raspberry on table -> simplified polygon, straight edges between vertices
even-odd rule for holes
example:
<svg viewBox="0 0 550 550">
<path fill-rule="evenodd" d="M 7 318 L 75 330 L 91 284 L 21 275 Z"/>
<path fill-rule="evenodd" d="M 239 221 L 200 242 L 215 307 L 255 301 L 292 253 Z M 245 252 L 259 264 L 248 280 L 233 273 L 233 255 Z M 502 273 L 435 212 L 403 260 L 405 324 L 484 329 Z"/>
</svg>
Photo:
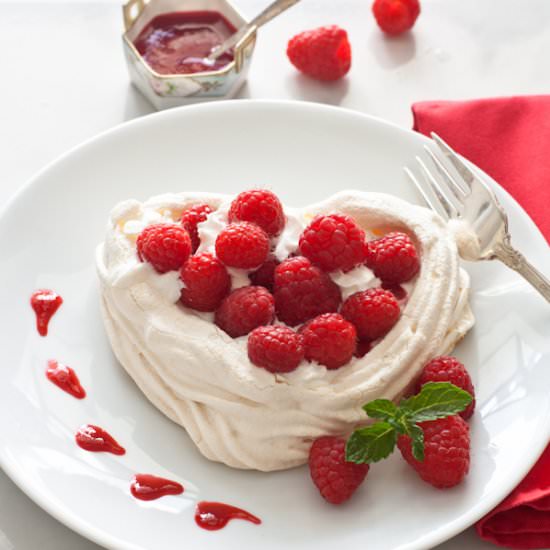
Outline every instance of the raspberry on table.
<svg viewBox="0 0 550 550">
<path fill-rule="evenodd" d="M 412 451 L 411 438 L 407 435 L 401 435 L 398 439 L 398 446 L 404 459 L 412 466 L 423 480 L 437 488 L 450 488 L 460 483 L 469 471 L 470 457 L 470 438 L 468 425 L 460 415 L 453 415 L 437 420 L 424 422 L 419 424 L 424 434 L 424 461 L 421 462 L 414 458 Z"/>
<path fill-rule="evenodd" d="M 242 192 L 232 201 L 228 214 L 228 219 L 230 223 L 241 221 L 251 222 L 259 226 L 271 237 L 277 236 L 283 230 L 286 220 L 282 205 L 277 196 L 271 191 L 264 189 L 255 189 Z"/>
<path fill-rule="evenodd" d="M 274 289 L 274 275 L 275 269 L 280 263 L 274 255 L 270 255 L 264 263 L 255 271 L 248 275 L 252 285 L 265 287 L 272 293 Z"/>
<path fill-rule="evenodd" d="M 333 504 L 340 504 L 349 499 L 363 482 L 369 470 L 369 465 L 352 463 L 345 460 L 345 451 L 346 443 L 345 439 L 339 437 L 325 436 L 315 440 L 310 449 L 309 458 L 309 466 L 311 478 L 325 500 Z"/>
<path fill-rule="evenodd" d="M 269 324 L 273 322 L 275 309 L 273 295 L 263 287 L 255 286 L 247 286 L 235 290 L 224 299 L 215 314 L 215 323 L 230 336 L 234 338 L 245 335 L 260 326 Z"/>
<path fill-rule="evenodd" d="M 205 252 L 197 255 L 191 256 L 181 269 L 180 276 L 184 286 L 181 292 L 181 301 L 184 306 L 200 311 L 206 312 L 215 311 L 219 306 L 221 302 L 229 292 L 231 287 L 231 280 L 226 268 L 221 262 L 210 253 Z"/>
<path fill-rule="evenodd" d="M 400 310 L 398 302 L 392 293 L 386 290 L 379 288 L 373 288 L 367 290 L 358 292 L 350 296 L 344 303 L 341 309 L 341 314 L 356 327 L 359 339 L 371 341 L 382 337 L 390 331 L 393 326 L 397 323 L 400 315 Z"/>
<path fill-rule="evenodd" d="M 276 309 L 279 320 L 291 326 L 295 326 L 323 313 L 336 312 L 341 302 L 341 293 L 339 287 L 332 281 L 328 275 L 315 266 L 305 257 L 297 256 L 284 261 L 276 267 L 274 279 L 274 293 Z"/>
<path fill-rule="evenodd" d="M 420 268 L 420 264 L 418 254 L 415 245 L 411 239 L 407 234 L 400 232 L 393 232 L 381 238 L 368 242 L 366 248 L 366 264 L 374 273 L 379 278 L 387 285 L 397 285 L 408 281 L 414 277 L 418 272 Z"/>
<path fill-rule="evenodd" d="M 351 66 L 351 48 L 346 31 L 334 24 L 303 32 L 295 36 L 287 44 L 287 55 L 292 64 L 300 71 L 313 78 L 323 81 L 334 81 L 346 75 Z"/>
<path fill-rule="evenodd" d="M 372 7 L 373 13 L 379 27 L 386 33 L 390 35 L 398 35 L 412 28 L 420 12 L 420 5 L 418 0 L 375 0 Z"/>
<path fill-rule="evenodd" d="M 280 325 L 274 325 L 270 326 L 261 326 L 255 329 L 249 334 L 248 341 L 248 355 L 251 362 L 255 365 L 274 373 L 278 372 L 283 373 L 290 372 L 296 369 L 304 357 L 304 349 L 302 336 L 290 328 Z"/>
<path fill-rule="evenodd" d="M 209 205 L 205 204 L 200 204 L 193 206 L 183 212 L 181 222 L 182 227 L 188 232 L 191 239 L 192 247 L 192 252 L 195 253 L 200 244 L 200 240 L 197 225 L 207 219 L 207 217 L 212 211 Z"/>
<path fill-rule="evenodd" d="M 216 240 L 215 247 L 216 253 L 218 257 L 225 265 L 236 268 L 249 269 L 257 268 L 264 263 L 268 255 L 269 249 L 269 239 L 266 233 L 257 225 L 247 222 L 231 223 L 220 232 Z"/>
<path fill-rule="evenodd" d="M 327 272 L 338 270 L 348 271 L 365 261 L 365 233 L 350 216 L 339 214 L 317 216 L 303 232 L 300 237 L 299 244 L 300 253 L 322 269 Z"/>
<path fill-rule="evenodd" d="M 305 324 L 300 331 L 303 338 L 306 359 L 316 361 L 330 369 L 336 369 L 348 363 L 356 351 L 357 339 L 357 333 L 353 324 L 337 313 L 327 313 L 318 316 Z"/>
<path fill-rule="evenodd" d="M 174 270 L 178 270 L 187 260 L 191 252 L 191 240 L 188 233 L 180 225 L 164 224 L 153 224 L 144 228 L 137 238 L 137 250 L 140 261 L 146 261 L 152 264 L 157 272 L 162 273 Z"/>
<path fill-rule="evenodd" d="M 441 356 L 433 359 L 425 366 L 416 385 L 416 393 L 420 391 L 423 385 L 429 382 L 449 382 L 469 393 L 473 398 L 471 404 L 465 409 L 459 413 L 465 420 L 469 419 L 473 414 L 475 406 L 475 390 L 471 378 L 464 365 L 454 357 L 448 356 Z"/>
</svg>

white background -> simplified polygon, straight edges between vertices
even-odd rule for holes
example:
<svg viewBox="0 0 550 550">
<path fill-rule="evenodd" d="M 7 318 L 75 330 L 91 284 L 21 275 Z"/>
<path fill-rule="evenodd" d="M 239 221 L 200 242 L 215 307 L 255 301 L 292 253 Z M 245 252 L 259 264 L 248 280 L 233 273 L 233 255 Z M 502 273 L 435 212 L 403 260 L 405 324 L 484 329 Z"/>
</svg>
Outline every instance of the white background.
<svg viewBox="0 0 550 550">
<path fill-rule="evenodd" d="M 370 12 L 370 0 L 303 0 L 300 4 L 261 31 L 249 80 L 239 96 L 257 98 L 288 98 L 329 103 L 373 114 L 410 128 L 411 124 L 410 105 L 415 101 L 431 99 L 456 99 L 521 94 L 542 94 L 550 92 L 550 2 L 546 0 L 421 0 L 423 9 L 413 33 L 394 39 L 385 38 L 377 28 Z M 39 168 L 79 142 L 124 121 L 152 112 L 152 108 L 129 84 L 121 48 L 122 21 L 120 3 L 112 0 L 50 2 L 0 1 L 0 207 Z M 0 471 L 0 550 L 98 550 L 97 546 L 66 529 L 30 501 Z M 320 84 L 296 74 L 284 55 L 287 39 L 300 30 L 334 22 L 348 29 L 353 51 L 353 67 L 347 78 L 335 84 Z M 440 550 L 484 550 L 492 546 L 479 542 L 472 529 L 442 546 Z M 266 5 L 268 0 L 235 0 L 235 4 L 250 17 Z"/>
</svg>

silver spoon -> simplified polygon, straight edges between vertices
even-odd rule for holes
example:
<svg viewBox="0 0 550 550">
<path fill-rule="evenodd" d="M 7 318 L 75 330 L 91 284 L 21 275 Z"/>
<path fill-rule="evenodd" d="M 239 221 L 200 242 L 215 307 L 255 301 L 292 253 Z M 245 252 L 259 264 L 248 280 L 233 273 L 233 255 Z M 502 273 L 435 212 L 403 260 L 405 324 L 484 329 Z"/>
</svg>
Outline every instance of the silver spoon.
<svg viewBox="0 0 550 550">
<path fill-rule="evenodd" d="M 227 50 L 235 46 L 243 36 L 253 29 L 260 27 L 282 13 L 301 0 L 275 0 L 258 15 L 246 25 L 242 27 L 235 33 L 218 46 L 214 48 L 205 61 L 212 63 Z"/>
</svg>

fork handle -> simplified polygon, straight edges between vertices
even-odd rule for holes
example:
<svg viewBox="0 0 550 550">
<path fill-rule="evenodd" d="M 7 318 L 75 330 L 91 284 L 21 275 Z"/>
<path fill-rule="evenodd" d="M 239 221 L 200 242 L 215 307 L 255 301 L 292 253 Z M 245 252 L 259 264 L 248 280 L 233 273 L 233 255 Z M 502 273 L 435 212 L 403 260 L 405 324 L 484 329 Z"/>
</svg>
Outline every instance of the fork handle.
<svg viewBox="0 0 550 550">
<path fill-rule="evenodd" d="M 508 239 L 495 246 L 494 250 L 495 256 L 506 265 L 520 274 L 550 303 L 550 280 L 547 278 L 538 270 L 518 251 L 513 247 Z"/>
</svg>

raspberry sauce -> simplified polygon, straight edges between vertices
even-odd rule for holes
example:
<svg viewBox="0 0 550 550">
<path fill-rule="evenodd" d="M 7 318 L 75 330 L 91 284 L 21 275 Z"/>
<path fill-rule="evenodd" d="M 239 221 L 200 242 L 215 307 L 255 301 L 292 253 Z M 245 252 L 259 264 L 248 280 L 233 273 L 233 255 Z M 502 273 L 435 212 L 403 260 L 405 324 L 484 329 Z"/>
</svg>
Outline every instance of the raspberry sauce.
<svg viewBox="0 0 550 550">
<path fill-rule="evenodd" d="M 124 455 L 126 451 L 110 434 L 101 428 L 93 425 L 85 425 L 80 427 L 75 437 L 76 443 L 83 449 L 92 452 L 106 452 L 118 455 Z"/>
<path fill-rule="evenodd" d="M 195 522 L 202 528 L 208 530 L 219 530 L 226 526 L 229 521 L 233 519 L 240 519 L 249 521 L 255 524 L 262 524 L 261 520 L 257 517 L 242 509 L 229 505 L 217 502 L 208 502 L 202 501 L 197 504 L 195 515 Z"/>
<path fill-rule="evenodd" d="M 54 360 L 49 360 L 46 371 L 46 377 L 55 385 L 67 393 L 78 399 L 83 399 L 86 395 L 86 391 L 81 385 L 79 380 L 74 370 L 70 367 Z"/>
<path fill-rule="evenodd" d="M 48 332 L 48 325 L 51 318 L 64 301 L 58 294 L 51 290 L 45 289 L 41 289 L 34 292 L 31 296 L 30 303 L 36 315 L 36 325 L 38 332 L 41 336 L 46 336 Z"/>
<path fill-rule="evenodd" d="M 147 474 L 136 474 L 131 485 L 131 494 L 137 499 L 147 501 L 154 500 L 169 495 L 178 495 L 184 493 L 184 487 L 180 484 L 171 480 Z"/>
<path fill-rule="evenodd" d="M 159 74 L 185 74 L 219 70 L 235 59 L 232 51 L 225 52 L 213 63 L 206 62 L 205 59 L 215 47 L 219 45 L 227 38 L 236 32 L 236 28 L 220 13 L 216 11 L 189 11 L 164 13 L 153 18 L 142 30 L 134 42 L 135 47 L 150 67 Z"/>
</svg>

